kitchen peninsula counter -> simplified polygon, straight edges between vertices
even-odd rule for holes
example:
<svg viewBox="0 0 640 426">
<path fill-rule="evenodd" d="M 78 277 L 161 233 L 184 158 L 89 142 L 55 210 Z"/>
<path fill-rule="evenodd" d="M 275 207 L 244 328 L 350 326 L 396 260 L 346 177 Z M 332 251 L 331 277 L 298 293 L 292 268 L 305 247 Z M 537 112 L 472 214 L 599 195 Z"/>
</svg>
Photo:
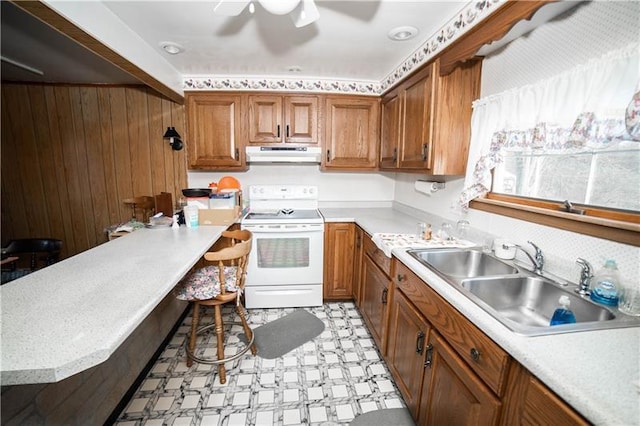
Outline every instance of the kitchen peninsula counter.
<svg viewBox="0 0 640 426">
<path fill-rule="evenodd" d="M 437 275 L 421 264 L 402 249 L 394 249 L 393 254 L 474 324 L 588 420 L 599 425 L 640 425 L 640 327 L 580 332 L 532 337 L 521 336 L 511 331 Z M 392 208 L 344 208 L 320 208 L 326 222 L 355 222 L 368 233 L 414 233 L 418 222 L 430 221 L 428 215 L 415 216 Z"/>
<path fill-rule="evenodd" d="M 142 229 L 93 248 L 2 286 L 1 292 L 2 304 L 1 381 L 2 386 L 58 382 L 105 362 L 156 307 L 220 236 L 227 226 L 208 226 L 189 228 Z"/>
</svg>

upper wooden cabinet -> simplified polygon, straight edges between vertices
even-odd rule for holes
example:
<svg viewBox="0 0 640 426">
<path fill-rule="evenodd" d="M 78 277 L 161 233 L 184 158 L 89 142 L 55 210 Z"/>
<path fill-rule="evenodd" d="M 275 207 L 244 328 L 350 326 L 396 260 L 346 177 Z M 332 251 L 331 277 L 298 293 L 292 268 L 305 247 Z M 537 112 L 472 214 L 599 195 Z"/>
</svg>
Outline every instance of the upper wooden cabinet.
<svg viewBox="0 0 640 426">
<path fill-rule="evenodd" d="M 220 170 L 246 170 L 244 150 L 244 143 L 246 135 L 243 117 L 244 113 L 242 94 L 201 93 L 186 93 L 186 114 L 188 125 L 188 131 L 186 143 L 190 168 L 195 169 Z"/>
<path fill-rule="evenodd" d="M 302 95 L 294 96 L 268 95 L 248 95 L 248 115 L 249 143 L 262 145 L 283 143 L 298 144 L 319 144 L 319 97 Z"/>
<path fill-rule="evenodd" d="M 322 170 L 375 170 L 377 166 L 377 151 L 379 135 L 380 98 L 347 96 L 327 96 L 325 103 L 324 152 L 322 163 Z"/>
<path fill-rule="evenodd" d="M 465 173 L 470 135 L 470 125 L 473 100 L 479 97 L 481 64 L 480 60 L 471 60 L 457 67 L 447 75 L 440 75 L 439 60 L 435 60 L 416 74 L 383 97 L 381 138 L 379 169 L 384 170 L 397 170 L 435 175 L 461 175 Z"/>
</svg>

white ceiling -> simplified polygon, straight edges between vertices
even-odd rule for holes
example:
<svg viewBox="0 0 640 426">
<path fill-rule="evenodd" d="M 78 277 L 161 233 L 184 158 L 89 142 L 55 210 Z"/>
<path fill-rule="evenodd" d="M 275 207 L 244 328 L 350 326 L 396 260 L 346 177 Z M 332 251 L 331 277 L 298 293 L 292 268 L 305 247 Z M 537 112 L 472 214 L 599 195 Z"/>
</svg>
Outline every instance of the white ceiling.
<svg viewBox="0 0 640 426">
<path fill-rule="evenodd" d="M 410 1 L 388 0 L 372 1 L 315 0 L 321 17 L 315 23 L 297 29 L 288 15 L 271 15 L 257 3 L 253 15 L 247 7 L 238 17 L 217 16 L 213 10 L 218 1 L 208 1 L 102 1 L 108 9 L 184 76 L 269 76 L 310 77 L 379 82 L 464 7 L 469 2 L 457 1 Z M 2 55 L 44 71 L 43 77 L 20 71 L 21 80 L 57 82 L 128 83 L 132 80 L 125 72 L 111 70 L 97 58 L 91 58 L 87 51 L 71 42 L 3 1 L 2 6 Z M 402 42 L 390 40 L 386 35 L 392 28 L 405 25 L 415 26 L 420 31 L 414 39 Z M 186 49 L 180 55 L 169 55 L 160 48 L 160 42 L 176 42 Z M 20 70 L 3 63 L 3 79 L 9 79 Z M 300 72 L 288 71 L 292 67 L 300 67 Z"/>
<path fill-rule="evenodd" d="M 102 41 L 120 53 L 135 45 L 141 48 L 131 50 L 124 57 L 164 83 L 170 80 L 150 69 L 154 63 L 175 77 L 168 86 L 181 93 L 182 80 L 193 77 L 268 78 L 319 79 L 352 82 L 379 83 L 404 64 L 414 60 L 427 40 L 433 41 L 443 28 L 450 29 L 452 19 L 463 16 L 463 11 L 473 13 L 487 7 L 494 9 L 501 0 L 450 1 L 411 0 L 316 0 L 320 18 L 306 27 L 296 28 L 288 15 L 271 15 L 256 2 L 254 15 L 247 8 L 237 17 L 220 16 L 213 12 L 219 0 L 201 1 L 160 0 L 155 1 L 91 0 L 42 0 L 59 13 L 76 23 L 68 13 L 82 18 L 81 29 L 101 40 L 110 39 L 120 46 Z M 123 84 L 138 83 L 135 78 L 67 38 L 7 1 L 1 1 L 2 80 L 66 83 L 100 83 Z M 547 5 L 532 20 L 519 23 L 501 43 L 526 32 L 577 2 L 562 1 Z M 416 38 L 402 42 L 389 39 L 387 33 L 398 26 L 414 26 L 419 30 Z M 171 56 L 161 48 L 162 42 L 172 42 L 183 46 L 184 52 Z M 8 64 L 6 58 L 42 71 L 42 75 Z"/>
</svg>

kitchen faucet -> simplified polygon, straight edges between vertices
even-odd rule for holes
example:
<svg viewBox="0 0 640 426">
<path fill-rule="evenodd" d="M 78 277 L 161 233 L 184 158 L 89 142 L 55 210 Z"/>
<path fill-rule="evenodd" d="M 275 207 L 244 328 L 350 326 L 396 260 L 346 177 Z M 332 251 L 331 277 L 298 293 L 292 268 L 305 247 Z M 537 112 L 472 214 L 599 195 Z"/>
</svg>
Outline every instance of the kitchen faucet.
<svg viewBox="0 0 640 426">
<path fill-rule="evenodd" d="M 593 277 L 593 268 L 589 262 L 582 258 L 579 258 L 575 261 L 582 267 L 581 272 L 579 284 L 575 291 L 577 293 L 583 296 L 588 296 L 590 293 L 589 286 L 590 288 L 590 282 Z"/>
<path fill-rule="evenodd" d="M 529 259 L 533 265 L 533 272 L 541 276 L 543 272 L 544 262 L 544 257 L 542 252 L 540 248 L 531 241 L 527 242 L 534 247 L 535 251 L 535 258 L 529 254 L 529 252 L 525 250 L 522 246 L 516 244 L 515 247 L 523 252 Z M 509 245 L 504 245 L 504 248 L 507 249 Z"/>
</svg>

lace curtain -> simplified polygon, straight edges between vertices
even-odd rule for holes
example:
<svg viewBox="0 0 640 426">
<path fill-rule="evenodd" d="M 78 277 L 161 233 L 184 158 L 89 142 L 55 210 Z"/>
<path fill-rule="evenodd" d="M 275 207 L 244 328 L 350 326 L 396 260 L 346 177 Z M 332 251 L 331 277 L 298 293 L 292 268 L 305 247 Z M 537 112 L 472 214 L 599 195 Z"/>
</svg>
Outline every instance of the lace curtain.
<svg viewBox="0 0 640 426">
<path fill-rule="evenodd" d="M 639 45 L 635 43 L 538 83 L 507 91 L 477 100 L 473 103 L 472 128 L 468 165 L 464 188 L 459 199 L 460 207 L 465 208 L 472 199 L 485 194 L 491 189 L 491 171 L 500 161 L 504 150 L 530 151 L 539 153 L 552 152 L 579 152 L 583 150 L 605 149 L 617 144 L 640 139 L 640 93 L 635 93 L 640 90 Z"/>
</svg>

